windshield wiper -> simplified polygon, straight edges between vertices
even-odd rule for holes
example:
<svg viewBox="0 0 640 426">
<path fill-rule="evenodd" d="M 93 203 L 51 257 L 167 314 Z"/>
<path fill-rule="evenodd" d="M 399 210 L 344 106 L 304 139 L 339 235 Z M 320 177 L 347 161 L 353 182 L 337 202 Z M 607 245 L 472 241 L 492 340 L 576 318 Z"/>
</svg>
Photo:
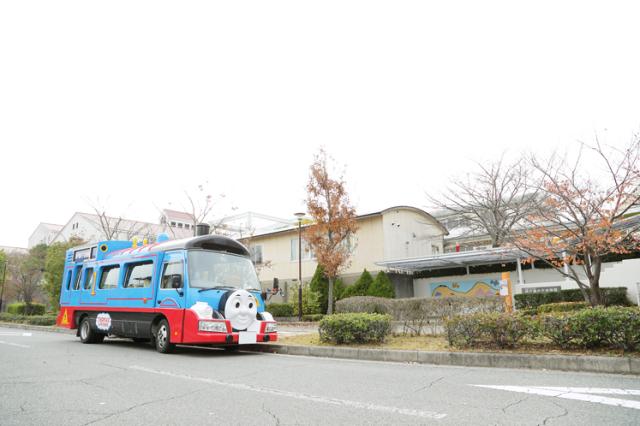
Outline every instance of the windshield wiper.
<svg viewBox="0 0 640 426">
<path fill-rule="evenodd" d="M 219 286 L 217 286 L 205 288 L 202 288 L 198 290 L 200 292 L 217 289 L 234 289 L 235 287 L 223 285 Z"/>
</svg>

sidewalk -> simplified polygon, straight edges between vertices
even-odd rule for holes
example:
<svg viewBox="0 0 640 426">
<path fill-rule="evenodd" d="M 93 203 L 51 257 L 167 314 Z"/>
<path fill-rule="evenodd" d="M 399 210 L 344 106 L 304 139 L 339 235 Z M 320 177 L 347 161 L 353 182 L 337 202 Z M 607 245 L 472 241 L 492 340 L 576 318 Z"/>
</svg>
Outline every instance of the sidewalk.
<svg viewBox="0 0 640 426">
<path fill-rule="evenodd" d="M 298 346 L 269 343 L 245 346 L 241 349 L 245 351 L 291 355 L 373 361 L 415 363 L 435 365 L 450 365 L 457 366 L 553 370 L 613 374 L 640 375 L 640 357 L 622 357 L 559 355 L 543 355 L 485 352 L 440 352 L 413 350 L 370 349 L 332 346 Z M 279 332 L 281 336 L 311 333 L 317 331 L 317 326 L 313 323 L 281 323 Z M 75 335 L 76 331 L 52 326 L 38 326 L 4 322 L 0 322 L 0 327 L 6 327 L 48 332 L 55 332 Z"/>
</svg>

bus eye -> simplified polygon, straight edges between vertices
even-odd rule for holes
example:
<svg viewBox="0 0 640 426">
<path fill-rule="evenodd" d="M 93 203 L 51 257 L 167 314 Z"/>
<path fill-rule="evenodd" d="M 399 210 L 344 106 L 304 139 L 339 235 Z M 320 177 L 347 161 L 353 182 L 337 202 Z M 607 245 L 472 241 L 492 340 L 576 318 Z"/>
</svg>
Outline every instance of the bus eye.
<svg viewBox="0 0 640 426">
<path fill-rule="evenodd" d="M 253 303 L 250 303 L 249 306 L 250 309 L 253 308 Z"/>
<path fill-rule="evenodd" d="M 241 307 L 240 306 L 240 304 L 238 301 L 235 306 L 237 308 Z"/>
</svg>

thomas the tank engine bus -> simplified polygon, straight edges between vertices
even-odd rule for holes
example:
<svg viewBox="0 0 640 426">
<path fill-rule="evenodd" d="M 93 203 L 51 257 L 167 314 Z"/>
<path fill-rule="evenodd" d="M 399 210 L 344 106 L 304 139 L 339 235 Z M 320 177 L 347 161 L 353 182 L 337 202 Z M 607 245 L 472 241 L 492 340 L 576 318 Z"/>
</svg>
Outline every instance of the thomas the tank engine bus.
<svg viewBox="0 0 640 426">
<path fill-rule="evenodd" d="M 60 312 L 56 322 L 60 326 L 76 330 L 82 343 L 100 343 L 108 335 L 131 338 L 137 341 L 153 341 L 157 350 L 162 353 L 170 353 L 177 344 L 216 345 L 235 349 L 238 345 L 277 340 L 276 324 L 271 314 L 266 312 L 259 282 L 248 249 L 231 238 L 209 234 L 178 240 L 170 240 L 161 233 L 156 243 L 139 245 L 134 241 L 102 241 L 93 245 L 74 248 L 67 251 L 60 297 Z"/>
</svg>

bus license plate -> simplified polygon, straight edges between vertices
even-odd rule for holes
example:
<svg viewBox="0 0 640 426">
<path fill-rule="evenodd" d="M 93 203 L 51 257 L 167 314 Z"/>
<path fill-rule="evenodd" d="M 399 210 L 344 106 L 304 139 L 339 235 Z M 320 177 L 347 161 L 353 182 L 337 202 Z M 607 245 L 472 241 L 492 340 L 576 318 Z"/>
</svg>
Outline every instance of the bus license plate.
<svg viewBox="0 0 640 426">
<path fill-rule="evenodd" d="M 256 343 L 257 341 L 257 333 L 255 332 L 239 332 L 239 344 L 249 344 Z"/>
</svg>

